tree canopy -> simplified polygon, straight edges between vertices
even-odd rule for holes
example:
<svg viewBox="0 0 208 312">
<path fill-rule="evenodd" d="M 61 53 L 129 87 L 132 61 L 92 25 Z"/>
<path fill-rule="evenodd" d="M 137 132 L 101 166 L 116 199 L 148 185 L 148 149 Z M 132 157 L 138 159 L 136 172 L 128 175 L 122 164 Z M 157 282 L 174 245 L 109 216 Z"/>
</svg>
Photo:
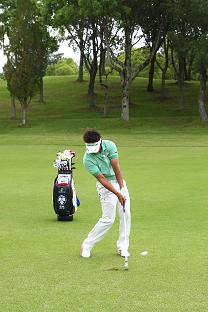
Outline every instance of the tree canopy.
<svg viewBox="0 0 208 312">
<path fill-rule="evenodd" d="M 202 88 L 204 93 L 206 89 L 207 72 L 208 4 L 206 0 L 152 0 L 133 0 L 129 1 L 119 0 L 36 0 L 0 0 L 0 40 L 8 59 L 5 69 L 5 75 L 10 93 L 18 98 L 23 107 L 27 107 L 29 101 L 39 87 L 43 92 L 43 78 L 46 73 L 50 75 L 78 74 L 77 81 L 83 82 L 84 68 L 88 73 L 89 81 L 87 93 L 91 99 L 89 103 L 96 106 L 95 95 L 95 82 L 99 72 L 99 84 L 103 86 L 103 76 L 107 76 L 107 72 L 116 72 L 120 76 L 121 86 L 121 119 L 129 121 L 130 100 L 129 92 L 133 81 L 139 74 L 148 77 L 147 91 L 154 92 L 153 78 L 161 76 L 162 82 L 161 95 L 165 93 L 165 78 L 176 78 L 179 88 L 179 110 L 184 111 L 184 81 L 195 77 L 200 79 L 200 95 Z M 70 47 L 79 51 L 80 56 L 79 69 L 72 60 L 63 58 L 55 64 L 50 64 L 50 56 L 58 47 L 58 39 L 50 35 L 51 29 L 56 30 L 58 37 L 68 41 Z M 205 95 L 200 100 L 199 114 L 202 120 L 206 120 L 205 111 Z M 7 45 L 5 37 L 10 41 Z M 106 83 L 104 89 L 108 89 Z"/>
</svg>

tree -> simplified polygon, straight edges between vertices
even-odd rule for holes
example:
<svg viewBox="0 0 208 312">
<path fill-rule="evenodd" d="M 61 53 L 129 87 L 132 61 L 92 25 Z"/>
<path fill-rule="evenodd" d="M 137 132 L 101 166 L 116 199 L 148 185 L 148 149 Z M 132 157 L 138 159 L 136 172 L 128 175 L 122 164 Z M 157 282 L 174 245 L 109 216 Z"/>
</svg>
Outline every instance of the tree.
<svg viewBox="0 0 208 312">
<path fill-rule="evenodd" d="M 194 10 L 191 12 L 194 12 L 192 17 L 193 27 L 195 32 L 197 36 L 196 35 L 197 40 L 194 41 L 196 51 L 195 56 L 195 68 L 199 73 L 200 85 L 199 89 L 198 104 L 198 109 L 200 118 L 202 122 L 208 122 L 208 117 L 206 109 L 206 93 L 208 73 L 208 26 L 207 22 L 208 18 L 208 5 L 207 1 L 203 0 L 193 0 L 193 6 Z"/>
<path fill-rule="evenodd" d="M 9 39 L 9 44 L 5 48 L 7 56 L 7 63 L 4 68 L 4 70 L 8 88 L 12 96 L 16 97 L 20 101 L 21 107 L 21 125 L 25 126 L 27 122 L 27 111 L 29 104 L 37 89 L 40 76 L 39 69 L 39 61 L 40 41 L 37 39 L 40 28 L 39 21 L 39 14 L 35 3 L 30 0 L 25 0 L 24 3 L 20 0 L 16 0 L 11 7 L 8 8 L 10 18 L 9 22 L 10 26 L 7 30 L 7 35 Z"/>
<path fill-rule="evenodd" d="M 34 52 L 36 55 L 37 62 L 36 65 L 37 74 L 39 78 L 38 80 L 39 94 L 39 100 L 40 102 L 44 102 L 44 93 L 43 78 L 46 74 L 46 72 L 48 64 L 49 55 L 50 55 L 58 49 L 57 42 L 55 38 L 51 37 L 46 26 L 43 21 L 41 16 L 40 13 L 41 7 L 37 12 L 38 15 L 39 13 L 39 17 L 37 21 L 36 30 L 34 34 L 33 34 L 36 47 L 36 49 Z"/>
<path fill-rule="evenodd" d="M 146 45 L 150 46 L 150 54 L 153 44 L 157 37 L 157 33 L 159 28 L 161 28 L 162 35 L 160 41 L 159 48 L 165 40 L 167 33 L 171 29 L 172 25 L 172 12 L 168 8 L 167 1 L 154 0 L 156 1 L 150 1 L 150 5 L 144 5 L 144 20 L 142 29 L 145 36 Z M 157 49 L 155 51 L 150 62 L 149 74 L 149 78 L 147 88 L 147 92 L 153 92 L 154 90 L 153 82 L 155 70 Z"/>
<path fill-rule="evenodd" d="M 184 110 L 184 90 L 185 70 L 185 61 L 187 53 L 188 53 L 190 41 L 185 39 L 185 34 L 181 35 L 181 36 L 177 34 L 177 36 L 171 37 L 171 59 L 173 67 L 175 72 L 175 76 L 177 80 L 179 88 L 179 110 L 182 111 Z"/>
<path fill-rule="evenodd" d="M 67 26 L 64 26 L 62 24 L 64 20 L 62 20 L 58 23 L 60 28 L 60 29 L 64 28 L 61 30 L 63 38 L 65 39 L 63 40 L 68 40 L 69 44 L 75 51 L 79 50 L 79 65 L 78 76 L 76 81 L 80 83 L 84 82 L 84 76 L 85 56 L 85 45 L 86 41 L 85 34 L 85 27 L 83 21 L 77 19 L 77 22 L 73 22 L 74 26 L 70 25 L 69 20 L 66 21 Z M 65 31 L 67 28 L 67 32 Z M 59 16 L 58 19 L 59 21 Z"/>
<path fill-rule="evenodd" d="M 161 61 L 160 63 L 159 57 L 157 58 L 156 59 L 156 63 L 160 69 L 162 73 L 161 84 L 161 96 L 164 97 L 165 85 L 166 78 L 166 74 L 168 69 L 169 63 L 169 41 L 167 37 L 167 35 L 163 43 L 163 56 L 165 60 L 163 65 Z M 160 53 L 159 56 L 161 55 Z"/>
<path fill-rule="evenodd" d="M 105 99 L 109 98 L 106 94 L 107 89 L 106 85 L 102 83 L 102 76 L 105 72 L 105 61 L 106 49 L 103 42 L 103 27 L 101 15 L 98 9 L 99 7 L 99 2 L 83 1 L 61 1 L 55 4 L 51 0 L 47 0 L 45 4 L 46 12 L 51 12 L 46 16 L 50 15 L 49 22 L 52 26 L 60 30 L 69 41 L 70 39 L 70 43 L 74 42 L 76 46 L 80 48 L 80 57 L 79 76 L 78 80 L 82 82 L 83 72 L 83 60 L 89 75 L 88 93 L 89 97 L 89 106 L 95 106 L 95 81 L 98 69 L 99 66 L 99 78 L 101 86 L 105 88 Z M 98 64 L 98 59 L 100 59 L 99 65 Z"/>
<path fill-rule="evenodd" d="M 14 0 L 1 0 L 0 5 L 0 24 L 1 22 L 0 30 L 1 42 L 1 46 L 6 54 L 5 43 L 5 37 L 8 33 L 12 31 L 10 22 L 12 13 L 12 8 L 15 8 L 15 5 Z M 16 119 L 16 105 L 15 96 L 10 93 L 11 103 L 11 119 Z"/>
<path fill-rule="evenodd" d="M 199 115 L 202 122 L 206 122 L 208 121 L 208 117 L 205 104 L 206 100 L 206 96 L 207 82 L 208 75 L 207 71 L 208 65 L 208 42 L 202 42 L 202 45 L 197 58 L 196 65 L 199 71 L 200 75 L 200 84 L 198 100 L 198 105 Z"/>
<path fill-rule="evenodd" d="M 207 47 L 208 26 L 207 22 L 208 18 L 208 5 L 206 0 L 178 0 L 173 3 L 172 9 L 174 14 L 174 20 L 175 26 L 174 31 L 171 32 L 170 36 L 172 43 L 171 51 L 172 59 L 172 63 L 174 67 L 178 81 L 180 93 L 179 102 L 179 109 L 183 111 L 184 105 L 184 99 L 183 90 L 184 80 L 187 76 L 186 67 L 187 60 L 189 59 L 189 67 L 191 68 L 194 59 L 195 57 L 195 67 L 199 73 L 200 77 L 200 88 L 198 101 L 199 113 L 202 121 L 207 121 L 207 115 L 205 107 L 205 100 L 207 77 L 207 69 L 208 65 L 207 61 L 208 45 Z M 176 64 L 175 60 L 174 54 L 176 54 L 178 61 Z"/>
<path fill-rule="evenodd" d="M 173 23 L 174 29 L 169 33 L 169 37 L 171 48 L 171 56 L 172 64 L 174 68 L 179 88 L 179 110 L 184 111 L 184 82 L 186 74 L 186 60 L 188 59 L 189 53 L 193 51 L 194 43 L 200 35 L 198 31 L 198 27 L 199 26 L 195 27 L 196 17 L 196 10 L 195 0 L 178 0 L 170 3 L 170 9 L 173 14 Z"/>
<path fill-rule="evenodd" d="M 97 73 L 98 65 L 97 61 L 98 55 L 98 49 L 99 49 L 97 40 L 98 34 L 96 19 L 94 18 L 89 18 L 88 13 L 88 8 L 85 7 L 85 3 L 81 1 L 72 0 L 55 2 L 51 0 L 45 0 L 45 12 L 46 22 L 54 28 L 60 30 L 64 38 L 68 39 L 72 46 L 77 46 L 80 51 L 80 56 L 79 73 L 78 80 L 79 82 L 83 81 L 83 68 L 84 62 L 86 68 L 89 73 L 88 95 L 93 96 L 94 94 L 94 90 L 95 78 Z"/>
<path fill-rule="evenodd" d="M 146 1 L 137 1 L 135 0 L 128 3 L 123 1 L 114 1 L 112 5 L 109 0 L 107 8 L 109 14 L 105 13 L 114 20 L 115 20 L 114 27 L 109 28 L 109 18 L 106 18 L 106 22 L 105 41 L 111 66 L 114 70 L 118 71 L 121 78 L 122 96 L 122 112 L 121 116 L 123 120 L 128 121 L 129 119 L 129 89 L 132 82 L 143 69 L 150 63 L 159 47 L 163 34 L 161 25 L 163 24 L 161 15 L 157 24 L 158 26 L 155 30 L 154 42 L 150 43 L 150 52 L 144 61 L 134 67 L 132 65 L 132 48 L 141 38 L 141 33 L 140 29 L 142 28 L 144 34 L 149 32 L 149 24 L 150 18 L 149 11 L 152 4 Z M 112 47 L 110 43 L 111 38 L 118 34 L 120 31 L 120 36 L 119 41 L 124 50 L 124 62 L 120 61 L 118 56 L 120 56 L 114 52 L 119 48 Z M 105 5 L 106 10 L 106 1 L 102 4 Z"/>
<path fill-rule="evenodd" d="M 184 66 L 185 72 L 185 73 L 184 77 L 185 81 L 189 81 L 193 79 L 192 78 L 193 66 L 196 55 L 196 51 L 194 45 L 193 45 L 188 52 L 186 57 Z"/>
</svg>

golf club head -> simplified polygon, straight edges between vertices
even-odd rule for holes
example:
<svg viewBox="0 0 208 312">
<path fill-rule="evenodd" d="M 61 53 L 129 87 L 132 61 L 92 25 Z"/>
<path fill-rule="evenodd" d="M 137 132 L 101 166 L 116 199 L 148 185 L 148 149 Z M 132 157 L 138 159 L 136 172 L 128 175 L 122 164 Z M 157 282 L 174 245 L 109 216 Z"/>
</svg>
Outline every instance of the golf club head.
<svg viewBox="0 0 208 312">
<path fill-rule="evenodd" d="M 128 262 L 125 262 L 124 267 L 125 270 L 128 270 Z"/>
</svg>

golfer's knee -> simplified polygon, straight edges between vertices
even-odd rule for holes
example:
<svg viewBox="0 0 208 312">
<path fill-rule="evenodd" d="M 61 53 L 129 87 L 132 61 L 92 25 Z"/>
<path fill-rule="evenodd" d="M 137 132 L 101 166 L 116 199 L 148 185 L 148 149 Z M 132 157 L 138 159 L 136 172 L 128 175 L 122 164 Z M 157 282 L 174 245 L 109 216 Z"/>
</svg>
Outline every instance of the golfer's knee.
<svg viewBox="0 0 208 312">
<path fill-rule="evenodd" d="M 107 225 L 108 226 L 112 226 L 115 220 L 115 218 L 113 217 L 103 217 L 102 216 L 101 221 Z"/>
</svg>

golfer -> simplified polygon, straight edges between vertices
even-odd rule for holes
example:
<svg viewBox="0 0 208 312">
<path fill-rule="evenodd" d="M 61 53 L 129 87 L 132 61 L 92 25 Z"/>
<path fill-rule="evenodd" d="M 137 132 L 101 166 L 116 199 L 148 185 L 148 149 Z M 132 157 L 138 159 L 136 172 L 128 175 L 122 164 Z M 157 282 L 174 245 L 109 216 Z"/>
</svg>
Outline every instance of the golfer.
<svg viewBox="0 0 208 312">
<path fill-rule="evenodd" d="M 130 211 L 130 200 L 126 182 L 123 180 L 119 164 L 117 147 L 112 141 L 106 140 L 102 140 L 100 133 L 95 129 L 87 129 L 83 136 L 84 141 L 86 145 L 86 151 L 83 158 L 83 163 L 88 172 L 97 179 L 96 186 L 100 199 L 102 210 L 102 216 L 83 242 L 81 248 L 80 255 L 85 258 L 89 258 L 91 255 L 91 250 L 99 241 L 103 239 L 113 224 L 116 216 L 116 207 L 120 221 L 119 232 L 119 236 L 117 242 L 117 254 L 123 257 L 129 256 L 128 248 L 129 246 L 129 239 L 131 222 Z M 125 229 L 124 215 L 123 210 L 125 204 L 126 228 L 126 232 Z"/>
</svg>

